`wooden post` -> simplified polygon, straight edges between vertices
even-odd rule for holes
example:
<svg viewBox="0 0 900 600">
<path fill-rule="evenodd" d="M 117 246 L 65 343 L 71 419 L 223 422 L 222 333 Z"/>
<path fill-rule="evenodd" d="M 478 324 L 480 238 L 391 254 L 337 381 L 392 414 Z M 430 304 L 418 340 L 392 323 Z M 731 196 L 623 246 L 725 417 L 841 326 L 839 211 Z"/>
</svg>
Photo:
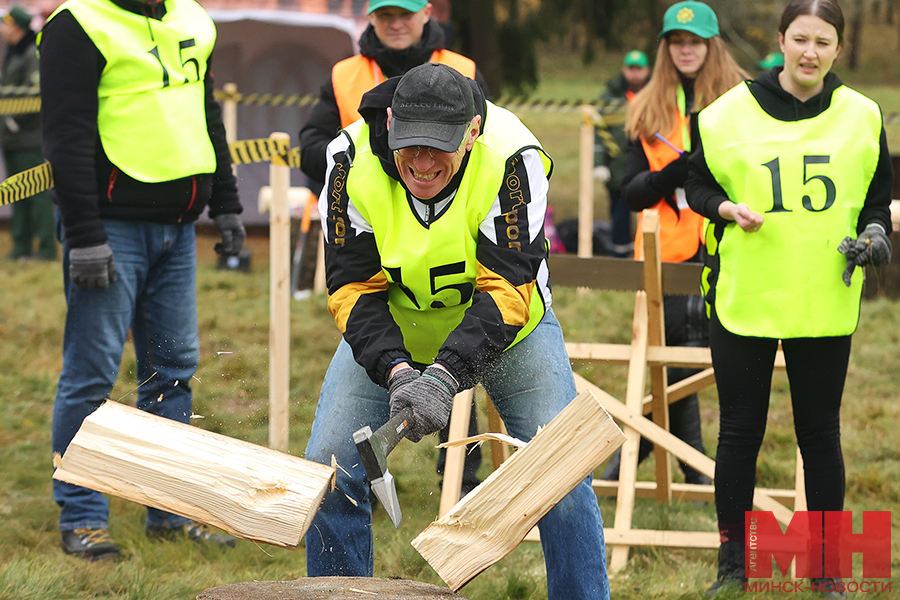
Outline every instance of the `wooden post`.
<svg viewBox="0 0 900 600">
<path fill-rule="evenodd" d="M 594 140 L 593 107 L 585 104 L 582 108 L 583 117 L 580 132 L 580 154 L 578 232 L 578 257 L 591 257 L 593 253 L 593 205 L 594 201 L 593 176 L 593 156 Z"/>
<path fill-rule="evenodd" d="M 273 157 L 270 167 L 270 184 L 272 192 L 269 229 L 270 239 L 270 353 L 269 375 L 270 379 L 269 444 L 273 449 L 286 452 L 289 444 L 289 365 L 290 343 L 290 218 L 288 204 L 288 192 L 290 185 L 290 168 L 282 159 Z M 269 138 L 289 140 L 288 133 L 274 132 Z"/>
<path fill-rule="evenodd" d="M 660 254 L 659 249 L 659 219 L 658 210 L 646 209 L 642 221 L 642 241 L 644 248 L 644 277 L 647 296 L 648 324 L 648 342 L 650 346 L 665 347 L 665 333 Z M 667 391 L 668 384 L 666 366 L 650 366 L 653 419 L 654 423 L 668 431 L 669 427 L 669 417 Z M 670 503 L 672 498 L 671 485 L 671 465 L 668 452 L 660 446 L 654 446 L 657 489 L 657 499 L 661 502 Z"/>
<path fill-rule="evenodd" d="M 446 448 L 444 475 L 439 510 L 439 515 L 444 515 L 459 501 L 461 492 L 466 446 Z M 474 387 L 457 394 L 454 398 L 451 415 L 448 439 L 453 440 L 461 439 L 467 436 L 468 427 L 474 392 Z"/>
<path fill-rule="evenodd" d="M 222 115 L 227 144 L 237 141 L 238 126 L 237 115 L 237 102 L 232 99 L 226 99 L 223 103 Z M 237 91 L 237 84 L 229 82 L 223 85 L 223 91 L 229 94 L 235 94 Z M 237 171 L 237 164 L 232 164 L 232 170 L 236 175 Z"/>
</svg>

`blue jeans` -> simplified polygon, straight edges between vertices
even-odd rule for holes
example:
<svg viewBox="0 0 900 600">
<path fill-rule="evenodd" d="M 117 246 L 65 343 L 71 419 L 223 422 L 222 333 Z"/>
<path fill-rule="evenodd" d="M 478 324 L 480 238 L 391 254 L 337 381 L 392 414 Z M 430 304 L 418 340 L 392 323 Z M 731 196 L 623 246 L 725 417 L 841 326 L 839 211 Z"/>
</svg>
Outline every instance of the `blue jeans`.
<svg viewBox="0 0 900 600">
<path fill-rule="evenodd" d="M 163 224 L 105 219 L 104 223 L 119 278 L 104 291 L 80 289 L 69 281 L 69 249 L 61 225 L 58 230 L 63 249 L 63 271 L 67 310 L 63 347 L 63 365 L 55 400 L 52 430 L 53 453 L 63 454 L 85 418 L 108 398 L 118 374 L 129 329 L 132 333 L 137 365 L 137 407 L 153 414 L 185 423 L 189 421 L 192 406 L 191 379 L 198 365 L 199 351 L 196 293 L 196 244 L 193 224 Z M 107 499 L 100 493 L 86 488 L 53 480 L 53 498 L 61 508 L 59 527 L 61 531 L 107 527 L 109 507 Z M 179 527 L 189 520 L 164 511 L 148 508 L 147 525 L 151 527 Z"/>
<path fill-rule="evenodd" d="M 337 474 L 337 490 L 327 493 L 306 536 L 307 576 L 372 576 L 374 571 L 373 540 L 369 486 L 351 435 L 365 424 L 375 429 L 387 421 L 390 411 L 388 391 L 371 381 L 363 368 L 354 361 L 349 345 L 342 340 L 331 362 L 324 380 L 306 454 L 307 459 L 329 465 L 333 454 L 341 467 Z M 506 352 L 483 378 L 482 383 L 502 417 L 511 436 L 528 441 L 575 397 L 576 390 L 559 323 L 550 309 L 535 330 L 526 338 Z M 538 523 L 547 569 L 549 600 L 601 600 L 610 596 L 601 513 L 588 476 Z"/>
</svg>

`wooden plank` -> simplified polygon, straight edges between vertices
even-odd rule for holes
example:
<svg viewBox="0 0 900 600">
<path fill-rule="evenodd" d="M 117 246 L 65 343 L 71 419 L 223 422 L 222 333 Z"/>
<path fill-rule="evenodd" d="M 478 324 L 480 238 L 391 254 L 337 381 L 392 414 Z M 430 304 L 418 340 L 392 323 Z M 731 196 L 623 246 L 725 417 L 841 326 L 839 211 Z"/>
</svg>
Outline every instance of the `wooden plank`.
<svg viewBox="0 0 900 600">
<path fill-rule="evenodd" d="M 626 393 L 626 405 L 635 411 L 640 411 L 646 381 L 648 337 L 647 293 L 643 291 L 636 292 L 632 337 L 632 356 L 629 366 Z M 624 432 L 628 439 L 623 445 L 620 460 L 617 501 L 614 524 L 617 529 L 626 530 L 630 528 L 633 516 L 637 467 L 640 437 L 639 432 L 630 427 L 624 421 Z M 629 548 L 620 546 L 610 549 L 609 571 L 614 573 L 624 568 L 628 557 Z M 576 385 L 579 378 L 576 374 Z"/>
<path fill-rule="evenodd" d="M 439 510 L 439 515 L 445 515 L 460 498 L 464 466 L 466 446 L 446 448 L 444 476 L 441 491 Z M 470 418 L 472 402 L 474 395 L 474 387 L 459 393 L 454 397 L 449 426 L 448 440 L 456 440 L 468 436 L 468 426 Z"/>
<path fill-rule="evenodd" d="M 54 478 L 181 515 L 219 528 L 241 538 L 293 549 L 299 545 L 334 477 L 334 468 L 167 419 L 108 400 L 85 420 L 62 458 L 56 456 Z"/>
<path fill-rule="evenodd" d="M 546 513 L 621 445 L 625 437 L 592 392 L 587 391 L 580 394 L 523 448 L 517 451 L 481 484 L 456 504 L 451 511 L 433 523 L 413 540 L 412 544 L 451 589 L 456 591 L 481 572 L 511 552 Z"/>
<path fill-rule="evenodd" d="M 506 434 L 507 430 L 498 411 L 489 396 L 485 408 L 488 419 L 488 431 Z M 491 447 L 492 465 L 495 470 L 510 457 L 509 445 L 496 441 L 491 441 Z"/>
<path fill-rule="evenodd" d="M 716 383 L 713 369 L 709 368 L 670 385 L 666 389 L 666 397 L 669 404 L 673 403 L 705 388 Z M 644 397 L 643 404 L 643 412 L 646 416 L 653 409 L 652 405 L 653 395 L 650 394 Z"/>
<path fill-rule="evenodd" d="M 673 491 L 673 499 L 680 501 L 697 501 L 714 502 L 714 485 L 689 484 L 673 482 L 671 486 Z M 795 506 L 795 491 L 790 489 L 776 489 L 762 488 L 761 491 L 786 507 L 798 510 Z M 592 484 L 597 496 L 616 497 L 618 489 L 617 482 L 594 479 Z M 647 498 L 656 498 L 656 481 L 637 481 L 635 487 L 636 497 Z"/>
<path fill-rule="evenodd" d="M 653 346 L 666 346 L 661 271 L 658 210 L 647 209 L 643 211 L 643 229 L 644 269 L 645 289 L 647 293 L 648 327 L 648 345 Z M 669 430 L 669 417 L 667 391 L 668 384 L 666 367 L 662 366 L 650 366 L 650 380 L 653 411 L 652 418 L 654 423 L 665 430 Z M 672 478 L 671 465 L 668 453 L 662 446 L 654 446 L 656 480 L 657 484 L 657 500 L 669 504 L 672 498 L 670 486 Z"/>
<path fill-rule="evenodd" d="M 704 348 L 673 346 L 657 346 L 651 345 L 648 349 L 647 365 L 705 369 L 713 367 L 709 348 Z M 565 344 L 570 359 L 576 362 L 604 362 L 612 364 L 628 364 L 630 357 L 630 346 L 623 344 L 593 343 L 576 343 L 570 342 Z M 785 366 L 783 352 L 779 349 L 776 355 L 774 366 L 776 370 L 784 370 Z"/>
<path fill-rule="evenodd" d="M 291 293 L 290 286 L 290 218 L 288 204 L 288 192 L 290 185 L 290 168 L 285 164 L 277 164 L 274 160 L 270 166 L 271 204 L 269 214 L 270 250 L 269 381 L 270 402 L 269 417 L 269 444 L 272 449 L 287 453 L 289 441 L 289 401 L 290 309 Z M 269 138 L 290 140 L 288 133 L 274 132 Z"/>
<path fill-rule="evenodd" d="M 696 532 L 653 530 L 642 530 L 638 529 L 620 530 L 613 528 L 604 528 L 604 535 L 607 546 L 654 546 L 678 548 L 718 548 L 720 544 L 719 534 L 715 532 Z M 526 536 L 526 541 L 540 542 L 539 530 L 534 529 Z"/>
</svg>

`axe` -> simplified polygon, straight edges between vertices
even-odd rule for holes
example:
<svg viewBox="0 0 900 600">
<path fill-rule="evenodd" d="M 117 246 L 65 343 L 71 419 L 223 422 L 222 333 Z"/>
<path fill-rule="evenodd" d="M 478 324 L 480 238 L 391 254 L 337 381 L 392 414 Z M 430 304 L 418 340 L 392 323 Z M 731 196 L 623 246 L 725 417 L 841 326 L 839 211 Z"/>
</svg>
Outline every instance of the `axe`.
<svg viewBox="0 0 900 600">
<path fill-rule="evenodd" d="M 364 426 L 352 435 L 372 489 L 378 499 L 385 508 L 395 528 L 399 529 L 402 516 L 394 480 L 387 467 L 387 456 L 404 437 L 413 419 L 412 409 L 407 407 L 399 412 L 374 433 L 369 426 Z"/>
</svg>

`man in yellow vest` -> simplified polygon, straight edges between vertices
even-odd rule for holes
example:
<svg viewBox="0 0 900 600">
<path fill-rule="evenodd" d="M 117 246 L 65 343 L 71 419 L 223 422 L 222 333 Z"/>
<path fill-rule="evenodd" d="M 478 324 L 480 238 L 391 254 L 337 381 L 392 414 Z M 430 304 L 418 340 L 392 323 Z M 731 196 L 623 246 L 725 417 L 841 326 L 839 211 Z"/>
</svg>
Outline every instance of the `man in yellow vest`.
<svg viewBox="0 0 900 600">
<path fill-rule="evenodd" d="M 531 132 L 511 112 L 485 101 L 476 84 L 446 65 L 430 63 L 415 67 L 401 78 L 391 78 L 364 96 L 360 109 L 364 118 L 348 126 L 329 146 L 328 186 L 318 199 L 326 237 L 325 255 L 329 310 L 343 336 L 324 379 L 305 457 L 312 461 L 341 464 L 334 490 L 326 494 L 306 538 L 308 576 L 373 576 L 374 546 L 369 486 L 352 436 L 361 426 L 381 427 L 391 415 L 409 406 L 414 414 L 407 436 L 414 443 L 446 426 L 455 394 L 480 382 L 490 395 L 512 436 L 528 441 L 577 395 L 562 333 L 552 308 L 544 230 L 551 161 Z M 609 599 L 602 517 L 588 476 L 538 522 L 545 556 L 549 600 Z"/>
<path fill-rule="evenodd" d="M 194 222 L 206 206 L 223 239 L 216 249 L 227 255 L 239 254 L 245 234 L 239 215 L 241 209 L 219 106 L 213 96 L 210 60 L 217 33 L 211 19 L 195 0 L 68 0 L 51 15 L 39 38 L 43 137 L 43 149 L 53 168 L 67 306 L 62 369 L 57 388 L 52 428 L 53 453 L 63 454 L 85 418 L 108 397 L 116 380 L 129 330 L 135 346 L 139 409 L 187 424 L 192 411 L 191 383 L 199 358 Z M 64 552 L 94 561 L 115 558 L 120 552 L 108 533 L 109 502 L 99 492 L 53 480 L 53 498 L 61 508 L 59 524 Z M 178 537 L 221 546 L 235 546 L 234 537 L 209 532 L 207 526 L 164 511 L 148 508 L 145 533 L 154 538 Z"/>
<path fill-rule="evenodd" d="M 472 60 L 444 48 L 444 33 L 438 23 L 431 19 L 432 5 L 426 0 L 370 0 L 368 10 L 370 23 L 359 39 L 360 53 L 334 65 L 331 78 L 322 86 L 319 101 L 313 108 L 310 118 L 299 134 L 301 153 L 301 169 L 311 180 L 310 188 L 317 194 L 324 184 L 327 158 L 326 149 L 339 130 L 360 118 L 358 108 L 363 94 L 390 77 L 401 76 L 413 67 L 429 62 L 448 64 L 467 77 L 476 81 L 488 99 L 487 84 Z M 464 493 L 478 485 L 477 472 L 481 463 L 481 446 L 473 445 L 467 448 L 463 480 Z M 307 236 L 308 244 L 304 249 L 304 254 L 317 252 L 316 236 Z M 471 435 L 477 434 L 476 412 L 472 410 L 469 430 Z M 442 448 L 439 455 L 437 471 L 443 475 L 445 452 Z M 441 433 L 441 440 L 446 442 L 447 430 Z"/>
</svg>

